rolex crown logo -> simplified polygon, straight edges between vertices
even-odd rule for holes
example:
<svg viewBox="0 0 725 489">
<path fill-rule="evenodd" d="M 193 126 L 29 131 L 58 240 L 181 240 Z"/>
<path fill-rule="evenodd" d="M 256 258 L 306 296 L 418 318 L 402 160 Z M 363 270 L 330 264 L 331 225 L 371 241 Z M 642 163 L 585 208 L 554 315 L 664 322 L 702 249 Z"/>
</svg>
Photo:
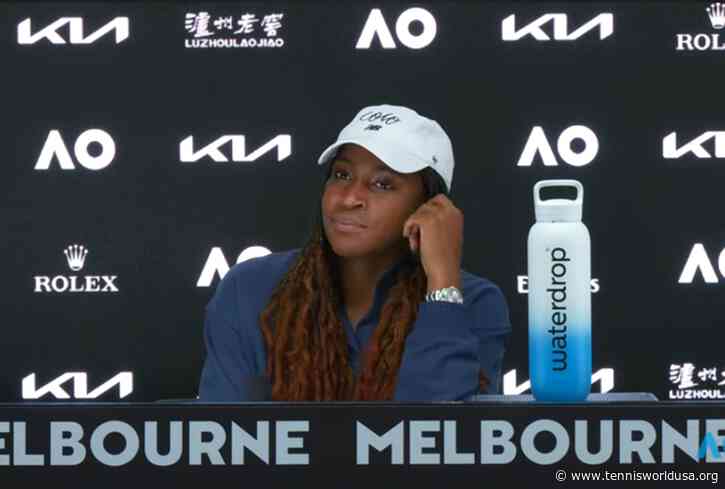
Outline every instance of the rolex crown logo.
<svg viewBox="0 0 725 489">
<path fill-rule="evenodd" d="M 88 251 L 83 245 L 73 244 L 69 246 L 64 250 L 68 265 L 72 271 L 77 271 L 83 268 L 85 260 Z"/>
<path fill-rule="evenodd" d="M 713 28 L 718 29 L 722 29 L 725 25 L 725 3 L 718 2 L 710 5 L 706 10 L 710 19 Z"/>
</svg>

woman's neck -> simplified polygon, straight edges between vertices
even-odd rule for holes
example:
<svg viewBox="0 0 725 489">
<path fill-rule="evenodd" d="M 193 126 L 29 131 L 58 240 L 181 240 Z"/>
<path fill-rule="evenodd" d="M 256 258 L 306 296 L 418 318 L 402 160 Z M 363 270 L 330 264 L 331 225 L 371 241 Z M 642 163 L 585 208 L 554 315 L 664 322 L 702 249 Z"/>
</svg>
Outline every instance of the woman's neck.
<svg viewBox="0 0 725 489">
<path fill-rule="evenodd" d="M 338 261 L 342 290 L 342 297 L 346 307 L 358 310 L 366 310 L 372 305 L 375 287 L 383 274 L 403 257 L 400 253 L 387 255 L 349 258 L 339 257 Z"/>
</svg>

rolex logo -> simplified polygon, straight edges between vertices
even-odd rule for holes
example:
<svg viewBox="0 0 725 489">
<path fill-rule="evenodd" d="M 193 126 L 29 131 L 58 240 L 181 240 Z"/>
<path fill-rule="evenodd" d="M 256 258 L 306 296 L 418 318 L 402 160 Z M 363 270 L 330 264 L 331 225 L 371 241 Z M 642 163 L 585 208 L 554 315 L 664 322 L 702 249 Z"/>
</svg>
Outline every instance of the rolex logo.
<svg viewBox="0 0 725 489">
<path fill-rule="evenodd" d="M 68 265 L 72 271 L 77 271 L 82 269 L 84 265 L 86 254 L 87 256 L 88 251 L 83 245 L 74 244 L 67 247 L 64 251 L 68 264 Z"/>
<path fill-rule="evenodd" d="M 676 51 L 725 51 L 725 40 L 720 39 L 720 32 L 709 32 L 707 33 L 678 33 L 675 37 L 675 47 Z M 720 30 L 725 26 L 725 2 L 715 2 L 705 9 L 707 13 L 713 29 Z"/>
<path fill-rule="evenodd" d="M 116 281 L 118 277 L 115 275 L 63 275 L 59 274 L 54 276 L 46 275 L 37 275 L 33 277 L 34 281 L 34 292 L 40 293 L 118 293 L 119 291 Z M 72 244 L 63 249 L 68 266 L 73 272 L 77 272 L 83 269 L 85 265 L 85 260 L 89 250 L 85 246 L 78 244 Z"/>
<path fill-rule="evenodd" d="M 713 28 L 718 29 L 722 29 L 725 25 L 725 3 L 712 3 L 706 10 L 710 19 Z"/>
</svg>

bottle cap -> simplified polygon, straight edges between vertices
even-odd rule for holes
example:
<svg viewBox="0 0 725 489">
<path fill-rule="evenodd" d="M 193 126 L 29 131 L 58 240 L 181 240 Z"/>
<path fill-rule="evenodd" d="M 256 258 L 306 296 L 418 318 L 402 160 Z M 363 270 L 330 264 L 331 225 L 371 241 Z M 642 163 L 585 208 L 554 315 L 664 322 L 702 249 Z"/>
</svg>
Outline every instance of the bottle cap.
<svg viewBox="0 0 725 489">
<path fill-rule="evenodd" d="M 543 180 L 536 183 L 534 187 L 534 194 L 535 216 L 537 222 L 576 222 L 582 220 L 583 197 L 583 185 L 577 180 L 558 179 L 556 180 Z M 563 187 L 573 187 L 577 190 L 576 199 L 555 199 L 541 200 L 540 195 L 540 190 L 544 188 L 553 187 Z"/>
</svg>

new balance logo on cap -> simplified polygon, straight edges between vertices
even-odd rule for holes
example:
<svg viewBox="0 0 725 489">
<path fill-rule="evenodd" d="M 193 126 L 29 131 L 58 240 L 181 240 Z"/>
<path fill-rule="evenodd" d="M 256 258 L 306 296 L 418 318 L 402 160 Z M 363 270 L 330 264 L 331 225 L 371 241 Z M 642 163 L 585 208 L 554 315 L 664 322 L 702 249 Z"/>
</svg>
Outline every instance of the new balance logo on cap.
<svg viewBox="0 0 725 489">
<path fill-rule="evenodd" d="M 375 125 L 371 124 L 372 125 L 368 125 L 364 130 L 374 130 L 376 131 L 382 128 L 383 127 L 379 125 Z"/>
</svg>

